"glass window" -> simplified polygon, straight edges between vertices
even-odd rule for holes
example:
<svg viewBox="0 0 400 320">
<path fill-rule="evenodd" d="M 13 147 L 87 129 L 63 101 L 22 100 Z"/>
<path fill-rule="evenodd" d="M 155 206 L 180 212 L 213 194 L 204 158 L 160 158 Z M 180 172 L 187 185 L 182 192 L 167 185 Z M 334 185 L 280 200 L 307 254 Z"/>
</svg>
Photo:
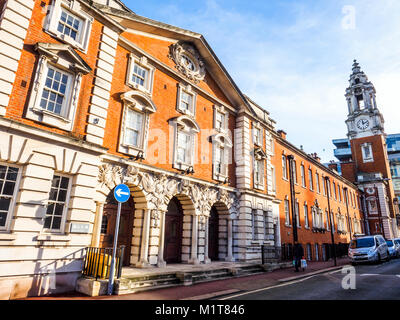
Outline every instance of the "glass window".
<svg viewBox="0 0 400 320">
<path fill-rule="evenodd" d="M 308 207 L 306 203 L 304 206 L 304 213 L 305 223 L 305 227 L 307 228 L 309 227 L 308 212 Z"/>
<path fill-rule="evenodd" d="M 46 110 L 59 115 L 63 113 L 63 107 L 65 104 L 68 85 L 72 76 L 52 67 L 49 66 L 41 98 L 40 107 Z"/>
<path fill-rule="evenodd" d="M 306 187 L 305 174 L 305 170 L 304 165 L 301 165 L 301 174 L 302 186 L 305 187 Z"/>
<path fill-rule="evenodd" d="M 289 206 L 289 202 L 286 198 L 284 201 L 285 218 L 285 223 L 286 225 L 290 225 L 290 217 Z"/>
<path fill-rule="evenodd" d="M 223 171 L 224 153 L 224 148 L 222 147 L 217 147 L 216 150 L 215 157 L 216 155 L 215 162 L 215 169 L 216 173 L 220 174 L 224 173 Z"/>
<path fill-rule="evenodd" d="M 255 173 L 254 180 L 255 178 L 255 183 L 259 185 L 263 185 L 264 167 L 264 161 L 262 160 L 256 160 L 255 163 Z"/>
<path fill-rule="evenodd" d="M 127 108 L 127 111 L 125 123 L 125 144 L 130 145 L 136 147 L 141 147 L 141 137 L 143 122 L 143 114 L 140 113 L 130 108 Z"/>
<path fill-rule="evenodd" d="M 180 105 L 181 110 L 186 111 L 190 111 L 192 110 L 193 96 L 193 95 L 186 92 L 187 91 L 182 90 L 181 92 L 181 96 Z"/>
<path fill-rule="evenodd" d="M 215 123 L 216 129 L 224 129 L 224 114 L 223 114 L 220 112 L 216 111 L 216 125 Z"/>
<path fill-rule="evenodd" d="M 73 40 L 78 41 L 79 39 L 80 27 L 81 29 L 82 22 L 80 19 L 64 10 L 62 10 L 60 18 L 58 25 L 57 30 L 61 33 L 72 38 Z"/>
<path fill-rule="evenodd" d="M 309 182 L 310 190 L 313 190 L 314 186 L 313 188 L 313 181 L 312 170 L 310 169 L 308 170 L 309 176 Z"/>
<path fill-rule="evenodd" d="M 180 131 L 178 133 L 177 141 L 178 139 L 177 148 L 177 161 L 186 164 L 190 164 L 190 158 L 189 156 L 190 148 L 191 142 L 190 144 L 191 137 L 190 135 L 184 132 Z"/>
<path fill-rule="evenodd" d="M 49 194 L 49 198 L 45 217 L 44 228 L 50 230 L 55 231 L 60 230 L 62 226 L 62 222 L 66 205 L 70 179 L 64 176 L 54 175 L 53 177 L 51 189 Z"/>
<path fill-rule="evenodd" d="M 148 70 L 142 67 L 136 63 L 134 63 L 134 65 L 132 73 L 132 82 L 140 86 L 145 87 L 146 85 L 146 79 L 148 72 Z"/>
<path fill-rule="evenodd" d="M 320 193 L 320 185 L 319 174 L 317 173 L 315 173 L 316 180 L 317 192 Z"/>
<path fill-rule="evenodd" d="M 108 226 L 108 217 L 107 215 L 103 215 L 102 219 L 101 228 L 101 234 L 107 234 Z"/>
<path fill-rule="evenodd" d="M 18 175 L 19 169 L 15 167 L 0 165 L 0 230 L 7 228 L 7 222 L 10 218 L 11 204 L 12 204 L 14 195 L 16 191 L 16 182 Z"/>
<path fill-rule="evenodd" d="M 283 178 L 287 179 L 287 163 L 286 156 L 284 155 L 282 155 L 282 166 L 283 174 Z"/>
</svg>

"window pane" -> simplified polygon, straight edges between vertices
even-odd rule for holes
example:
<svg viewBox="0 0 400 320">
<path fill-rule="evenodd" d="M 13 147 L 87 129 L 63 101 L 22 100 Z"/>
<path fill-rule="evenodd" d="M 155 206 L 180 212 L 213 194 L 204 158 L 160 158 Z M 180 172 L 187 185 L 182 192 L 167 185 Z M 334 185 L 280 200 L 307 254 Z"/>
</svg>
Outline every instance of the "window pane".
<svg viewBox="0 0 400 320">
<path fill-rule="evenodd" d="M 62 216 L 63 212 L 64 206 L 63 204 L 56 204 L 55 208 L 54 215 L 58 216 Z"/>
<path fill-rule="evenodd" d="M 48 216 L 45 218 L 44 227 L 44 228 L 49 229 L 51 225 L 52 216 Z"/>
<path fill-rule="evenodd" d="M 0 200 L 0 211 L 8 211 L 9 209 L 10 204 L 11 200 L 11 198 L 9 198 L 1 197 Z"/>
<path fill-rule="evenodd" d="M 69 182 L 69 178 L 65 177 L 62 177 L 61 180 L 60 188 L 67 189 L 68 187 Z"/>
<path fill-rule="evenodd" d="M 7 171 L 7 167 L 3 166 L 0 165 L 0 179 L 4 179 L 5 175 Z"/>
<path fill-rule="evenodd" d="M 7 217 L 7 213 L 5 212 L 0 212 L 0 227 L 4 227 L 6 224 Z"/>
<path fill-rule="evenodd" d="M 6 181 L 4 186 L 3 193 L 5 195 L 13 195 L 15 184 L 15 182 L 10 182 Z"/>
<path fill-rule="evenodd" d="M 49 196 L 49 200 L 55 200 L 53 201 L 57 200 L 57 195 L 58 189 L 54 188 L 51 188 Z"/>
<path fill-rule="evenodd" d="M 59 176 L 54 176 L 53 179 L 52 183 L 52 187 L 57 188 L 58 188 L 60 183 L 61 177 Z"/>
<path fill-rule="evenodd" d="M 65 201 L 66 199 L 67 190 L 64 190 L 60 189 L 58 195 L 57 201 Z"/>
</svg>

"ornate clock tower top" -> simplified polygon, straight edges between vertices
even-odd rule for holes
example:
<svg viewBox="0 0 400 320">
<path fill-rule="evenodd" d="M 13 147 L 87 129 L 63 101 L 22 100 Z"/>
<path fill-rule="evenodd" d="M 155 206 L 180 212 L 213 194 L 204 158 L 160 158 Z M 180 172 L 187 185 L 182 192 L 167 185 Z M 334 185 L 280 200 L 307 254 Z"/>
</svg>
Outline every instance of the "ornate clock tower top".
<svg viewBox="0 0 400 320">
<path fill-rule="evenodd" d="M 360 67 L 356 60 L 354 61 L 349 81 L 350 85 L 346 90 L 345 96 L 347 100 L 349 113 L 346 122 L 348 129 L 348 137 L 352 139 L 384 134 L 384 119 L 377 107 L 376 100 L 376 92 L 374 87 Z"/>
</svg>

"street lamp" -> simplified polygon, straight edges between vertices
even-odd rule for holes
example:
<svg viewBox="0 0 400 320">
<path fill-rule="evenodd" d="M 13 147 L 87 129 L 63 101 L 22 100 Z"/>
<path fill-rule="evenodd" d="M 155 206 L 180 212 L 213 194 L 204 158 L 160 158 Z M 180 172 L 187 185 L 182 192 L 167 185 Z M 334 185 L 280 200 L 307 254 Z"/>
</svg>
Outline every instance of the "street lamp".
<svg viewBox="0 0 400 320">
<path fill-rule="evenodd" d="M 333 248 L 334 266 L 337 266 L 336 255 L 336 251 L 334 239 L 334 228 L 332 219 L 331 215 L 330 202 L 330 194 L 328 191 L 328 184 L 330 181 L 328 176 L 324 176 L 325 182 L 325 192 L 327 196 L 328 202 L 328 214 L 330 222 L 331 228 L 331 239 Z"/>
</svg>

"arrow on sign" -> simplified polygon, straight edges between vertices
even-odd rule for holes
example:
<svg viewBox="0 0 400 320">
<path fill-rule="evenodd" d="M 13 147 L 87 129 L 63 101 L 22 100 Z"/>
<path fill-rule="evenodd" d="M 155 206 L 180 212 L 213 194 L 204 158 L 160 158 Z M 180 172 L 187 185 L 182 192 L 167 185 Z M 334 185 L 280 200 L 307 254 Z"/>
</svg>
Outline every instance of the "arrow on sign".
<svg viewBox="0 0 400 320">
<path fill-rule="evenodd" d="M 117 189 L 115 193 L 116 193 L 118 197 L 121 197 L 121 195 L 128 195 L 130 194 L 121 190 L 123 189 Z"/>
</svg>

